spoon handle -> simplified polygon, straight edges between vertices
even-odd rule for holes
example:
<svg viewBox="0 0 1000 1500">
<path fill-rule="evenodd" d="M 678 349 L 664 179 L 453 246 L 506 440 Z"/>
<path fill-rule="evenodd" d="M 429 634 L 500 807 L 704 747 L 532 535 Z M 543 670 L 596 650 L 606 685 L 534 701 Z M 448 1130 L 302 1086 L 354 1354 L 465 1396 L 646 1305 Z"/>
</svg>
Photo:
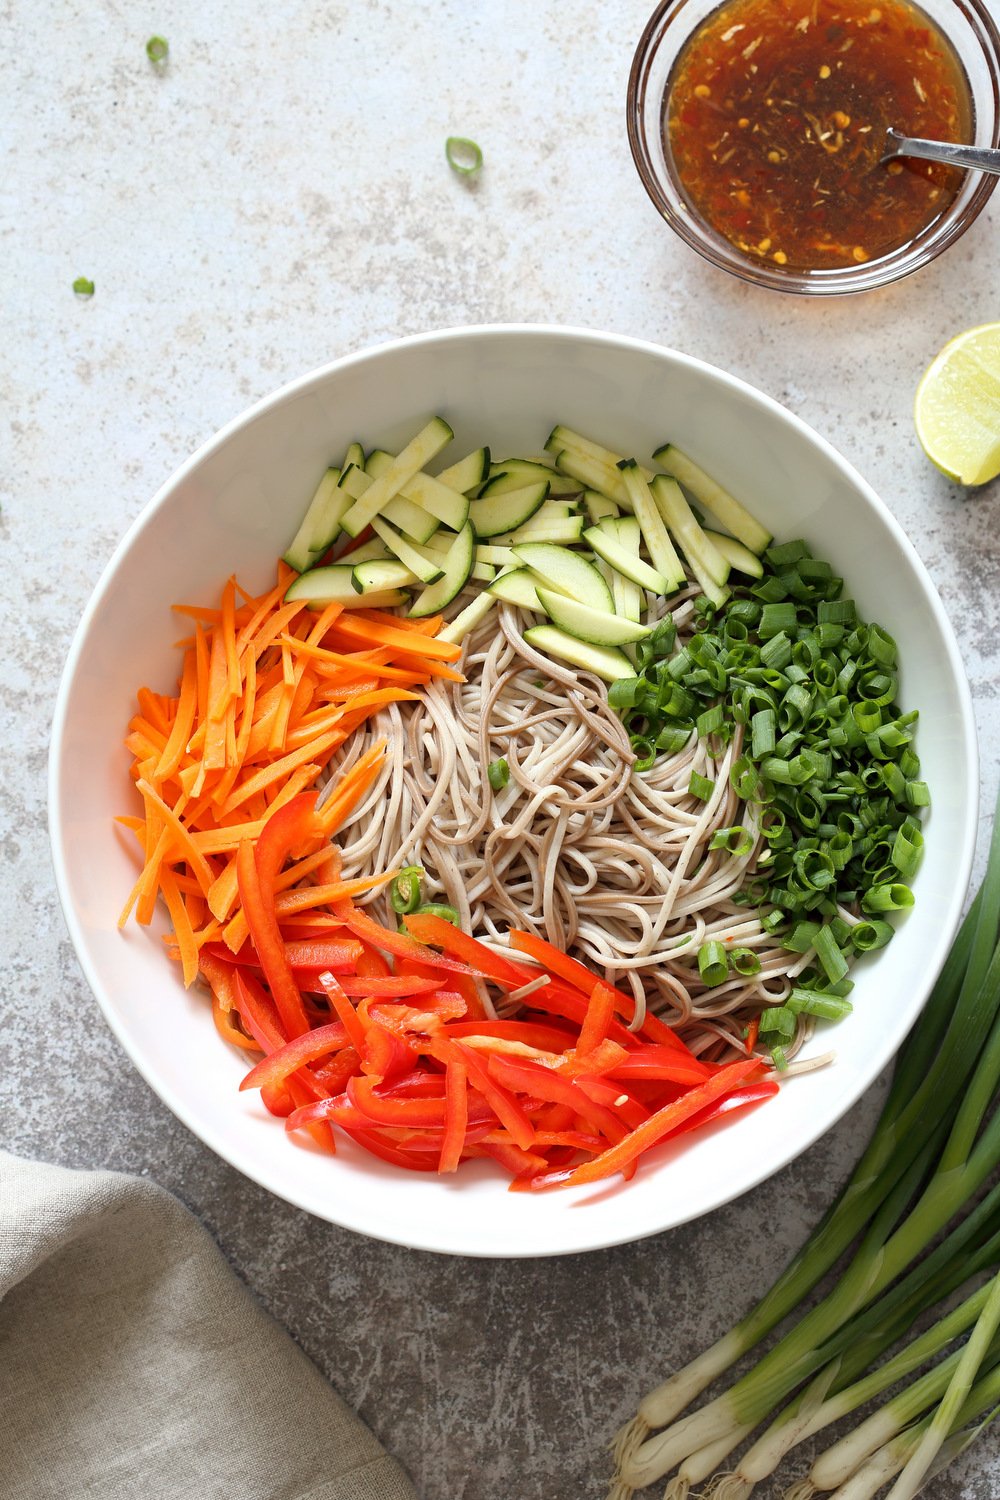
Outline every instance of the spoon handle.
<svg viewBox="0 0 1000 1500">
<path fill-rule="evenodd" d="M 919 138 L 907 138 L 891 128 L 887 133 L 887 156 L 910 156 L 933 161 L 962 168 L 971 168 L 1000 176 L 1000 149 L 954 144 Z"/>
</svg>

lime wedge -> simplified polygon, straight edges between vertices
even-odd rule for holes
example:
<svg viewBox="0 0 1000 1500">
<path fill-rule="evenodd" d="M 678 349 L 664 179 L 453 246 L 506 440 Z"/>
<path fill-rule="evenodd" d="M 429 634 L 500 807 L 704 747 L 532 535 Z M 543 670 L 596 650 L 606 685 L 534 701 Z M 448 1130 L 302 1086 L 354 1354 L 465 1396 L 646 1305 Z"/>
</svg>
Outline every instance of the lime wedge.
<svg viewBox="0 0 1000 1500">
<path fill-rule="evenodd" d="M 1000 475 L 1000 323 L 996 322 L 970 329 L 948 342 L 924 373 L 916 392 L 914 417 L 918 438 L 929 459 L 950 479 L 968 486 L 982 485 Z"/>
</svg>

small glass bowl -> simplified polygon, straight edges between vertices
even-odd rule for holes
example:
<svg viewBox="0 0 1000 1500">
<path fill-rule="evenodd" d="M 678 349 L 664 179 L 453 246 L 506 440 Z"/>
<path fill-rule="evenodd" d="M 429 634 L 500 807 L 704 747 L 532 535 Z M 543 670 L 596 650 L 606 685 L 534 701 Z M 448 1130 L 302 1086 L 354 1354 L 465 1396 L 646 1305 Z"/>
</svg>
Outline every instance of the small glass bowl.
<svg viewBox="0 0 1000 1500">
<path fill-rule="evenodd" d="M 970 171 L 949 208 L 908 243 L 876 259 L 843 268 L 803 271 L 749 258 L 706 223 L 690 205 L 680 186 L 663 137 L 664 101 L 679 50 L 700 24 L 717 8 L 720 0 L 661 0 L 642 33 L 632 64 L 627 95 L 627 121 L 630 146 L 642 183 L 661 216 L 687 243 L 709 261 L 749 283 L 782 291 L 813 295 L 857 292 L 884 286 L 924 266 L 957 240 L 983 209 L 999 180 L 993 175 Z M 919 0 L 919 6 L 950 40 L 966 74 L 972 104 L 973 144 L 1000 148 L 1000 33 L 985 0 Z"/>
</svg>

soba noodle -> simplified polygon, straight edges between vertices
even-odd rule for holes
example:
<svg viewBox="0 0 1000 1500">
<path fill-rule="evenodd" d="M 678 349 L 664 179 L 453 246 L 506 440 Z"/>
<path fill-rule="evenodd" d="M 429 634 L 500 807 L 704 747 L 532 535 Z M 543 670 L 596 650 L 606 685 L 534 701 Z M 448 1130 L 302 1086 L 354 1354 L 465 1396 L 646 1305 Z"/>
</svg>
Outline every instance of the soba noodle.
<svg viewBox="0 0 1000 1500">
<path fill-rule="evenodd" d="M 728 745 L 692 737 L 683 752 L 663 756 L 646 772 L 634 772 L 629 737 L 599 678 L 557 664 L 524 642 L 522 613 L 504 603 L 466 640 L 461 663 L 463 684 L 434 678 L 416 702 L 394 703 L 352 736 L 333 773 L 346 769 L 381 738 L 389 744 L 380 776 L 339 836 L 345 879 L 412 864 L 424 870 L 423 900 L 450 904 L 464 928 L 498 952 L 507 952 L 506 931 L 517 927 L 545 938 L 636 996 L 638 1019 L 647 1005 L 675 1025 L 694 1052 L 714 1058 L 745 1047 L 744 1028 L 764 1004 L 780 1004 L 811 956 L 785 952 L 761 926 L 755 908 L 732 901 L 755 867 L 762 844 L 753 807 L 740 801 L 730 785 L 729 768 L 740 749 L 739 733 Z M 698 950 L 712 939 L 753 950 L 760 962 L 760 973 L 708 988 L 699 975 Z M 743 856 L 708 848 L 714 832 L 738 824 L 748 829 L 753 847 Z M 680 639 L 691 635 L 693 589 L 669 601 Z M 501 756 L 510 768 L 508 785 L 492 791 L 487 768 Z M 692 770 L 715 783 L 705 803 L 688 791 Z M 368 898 L 379 919 L 394 924 L 385 888 Z M 807 1033 L 804 1024 L 787 1049 L 791 1054 Z"/>
</svg>

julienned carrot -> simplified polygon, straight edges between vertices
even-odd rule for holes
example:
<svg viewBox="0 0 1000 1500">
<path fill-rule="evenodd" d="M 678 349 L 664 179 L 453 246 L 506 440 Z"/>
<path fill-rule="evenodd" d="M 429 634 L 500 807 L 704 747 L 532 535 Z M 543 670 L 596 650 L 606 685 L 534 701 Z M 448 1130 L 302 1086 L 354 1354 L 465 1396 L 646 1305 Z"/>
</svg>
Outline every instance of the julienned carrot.
<svg viewBox="0 0 1000 1500">
<path fill-rule="evenodd" d="M 351 611 L 332 604 L 318 613 L 284 598 L 292 573 L 282 562 L 275 586 L 257 598 L 229 577 L 216 604 L 177 606 L 194 621 L 194 633 L 184 651 L 176 696 L 162 695 L 142 686 L 137 693 L 138 709 L 125 741 L 133 756 L 133 777 L 144 803 L 136 828 L 143 853 L 142 869 L 120 918 L 122 926 L 133 912 L 143 926 L 151 922 L 158 895 L 164 898 L 174 930 L 173 950 L 182 961 L 185 983 L 192 983 L 205 933 L 218 934 L 202 917 L 205 908 L 239 947 L 246 937 L 235 864 L 242 839 L 259 840 L 270 813 L 315 785 L 338 748 L 369 717 L 389 702 L 410 700 L 434 676 L 462 677 L 446 664 L 459 654 L 457 648 L 433 638 L 442 621 L 409 622 L 368 610 L 358 616 L 361 632 L 352 636 Z M 384 745 L 375 746 L 332 787 L 317 821 L 317 837 L 328 840 L 374 783 L 384 759 Z M 301 899 L 301 906 L 323 904 L 329 893 Z M 362 888 L 347 882 L 339 894 L 352 897 Z"/>
</svg>

